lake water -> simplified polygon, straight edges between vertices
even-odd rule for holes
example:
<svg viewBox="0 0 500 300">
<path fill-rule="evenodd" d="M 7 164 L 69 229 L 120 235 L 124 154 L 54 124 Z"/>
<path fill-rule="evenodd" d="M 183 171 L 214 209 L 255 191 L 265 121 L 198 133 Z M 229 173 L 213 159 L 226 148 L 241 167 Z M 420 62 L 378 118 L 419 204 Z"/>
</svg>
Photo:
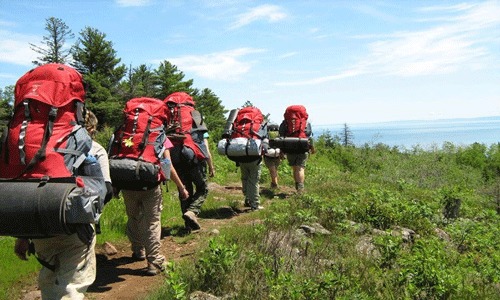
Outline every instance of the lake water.
<svg viewBox="0 0 500 300">
<path fill-rule="evenodd" d="M 362 124 L 347 124 L 353 135 L 353 141 L 355 145 L 360 146 L 366 144 L 373 144 L 382 143 L 391 146 L 400 146 L 398 147 L 409 149 L 417 145 L 425 149 L 435 146 L 440 147 L 446 142 L 450 142 L 456 145 L 468 145 L 477 142 L 489 145 L 500 142 L 500 116 L 498 117 L 472 118 L 470 119 L 455 119 L 424 121 L 404 121 L 380 123 Z M 340 135 L 344 127 L 344 124 L 313 126 L 314 137 L 318 137 L 327 130 L 333 135 Z"/>
</svg>

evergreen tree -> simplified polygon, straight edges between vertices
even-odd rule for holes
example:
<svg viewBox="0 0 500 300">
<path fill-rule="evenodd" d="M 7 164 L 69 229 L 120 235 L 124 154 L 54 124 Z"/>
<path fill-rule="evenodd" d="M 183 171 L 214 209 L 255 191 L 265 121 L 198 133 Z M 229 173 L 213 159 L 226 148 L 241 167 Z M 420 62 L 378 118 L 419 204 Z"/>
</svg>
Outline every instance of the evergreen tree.
<svg viewBox="0 0 500 300">
<path fill-rule="evenodd" d="M 191 79 L 184 81 L 184 76 L 183 72 L 179 71 L 177 67 L 166 60 L 160 64 L 160 66 L 155 70 L 156 78 L 156 93 L 154 96 L 155 98 L 164 99 L 169 95 L 174 92 L 185 92 L 192 95 L 195 90 L 192 88 L 193 80 Z"/>
<path fill-rule="evenodd" d="M 0 129 L 4 129 L 2 128 L 7 125 L 12 116 L 14 100 L 14 87 L 15 86 L 11 85 L 10 86 L 6 86 L 3 90 L 0 88 Z"/>
<path fill-rule="evenodd" d="M 122 120 L 122 111 L 124 102 L 128 99 L 123 99 L 124 93 L 120 89 L 120 81 L 127 72 L 126 65 L 120 64 L 121 59 L 116 57 L 116 52 L 113 48 L 112 42 L 106 40 L 106 35 L 95 28 L 87 27 L 80 32 L 80 36 L 72 51 L 74 62 L 72 65 L 83 74 L 87 87 L 87 107 L 95 113 L 102 125 L 106 124 L 112 126 L 118 125 Z"/>
<path fill-rule="evenodd" d="M 45 29 L 48 33 L 48 35 L 43 37 L 41 42 L 42 46 L 38 46 L 30 43 L 30 48 L 41 56 L 37 57 L 38 60 L 32 61 L 32 63 L 38 66 L 48 63 L 67 63 L 67 59 L 70 54 L 70 49 L 64 49 L 64 45 L 67 39 L 73 39 L 74 35 L 67 25 L 59 18 L 51 17 L 47 19 Z"/>
<path fill-rule="evenodd" d="M 224 114 L 228 112 L 224 107 L 220 99 L 210 90 L 210 89 L 206 88 L 201 91 L 201 93 L 197 90 L 193 93 L 193 97 L 196 103 L 196 107 L 199 112 L 203 115 L 205 121 L 211 135 L 215 137 L 220 137 L 224 128 L 226 122 Z"/>
<path fill-rule="evenodd" d="M 347 124 L 345 123 L 340 135 L 341 144 L 346 147 L 349 146 L 353 146 L 354 144 L 353 142 L 354 136 L 351 130 Z"/>
<path fill-rule="evenodd" d="M 130 96 L 129 98 L 137 97 L 141 96 L 148 97 L 155 97 L 156 94 L 158 94 L 155 84 L 158 80 L 157 75 L 151 69 L 144 64 L 129 71 L 128 85 Z"/>
</svg>

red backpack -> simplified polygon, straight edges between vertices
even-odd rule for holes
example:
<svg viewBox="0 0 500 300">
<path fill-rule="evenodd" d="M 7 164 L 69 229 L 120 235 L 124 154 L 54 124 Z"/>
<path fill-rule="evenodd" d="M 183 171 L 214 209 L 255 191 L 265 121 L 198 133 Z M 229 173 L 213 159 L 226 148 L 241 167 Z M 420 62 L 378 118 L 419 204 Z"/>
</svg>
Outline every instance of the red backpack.
<svg viewBox="0 0 500 300">
<path fill-rule="evenodd" d="M 174 92 L 168 96 L 163 100 L 166 105 L 168 118 L 167 131 L 167 135 L 174 145 L 174 149 L 171 150 L 172 160 L 175 166 L 176 165 L 181 162 L 193 162 L 205 160 L 206 156 L 200 147 L 199 140 L 198 142 L 193 139 L 192 132 L 194 129 L 195 123 L 193 119 L 193 115 L 196 114 L 195 103 L 192 97 L 188 94 L 184 92 Z"/>
<path fill-rule="evenodd" d="M 16 82 L 15 92 L 14 113 L 4 134 L 1 145 L 0 168 L 0 235 L 28 236 L 33 237 L 73 233 L 73 228 L 69 224 L 83 224 L 96 223 L 100 216 L 106 189 L 100 168 L 97 162 L 86 160 L 93 141 L 84 127 L 84 99 L 85 93 L 81 74 L 71 67 L 60 64 L 46 64 L 29 71 Z"/>
<path fill-rule="evenodd" d="M 306 130 L 308 118 L 308 113 L 306 112 L 306 108 L 302 105 L 291 105 L 285 110 L 284 117 L 284 121 L 286 125 L 285 133 L 285 137 L 290 137 L 307 138 Z"/>
<path fill-rule="evenodd" d="M 230 159 L 236 162 L 250 162 L 260 159 L 263 152 L 262 139 L 267 136 L 267 129 L 262 112 L 257 107 L 245 107 L 239 110 L 233 110 L 230 114 L 227 123 L 230 124 L 223 135 L 223 139 L 218 142 L 217 150 L 220 155 L 225 155 Z"/>
<path fill-rule="evenodd" d="M 165 124 L 167 124 L 167 108 L 161 100 L 153 98 L 140 97 L 129 100 L 126 104 L 123 110 L 124 116 L 124 120 L 122 124 L 115 132 L 109 148 L 110 173 L 113 185 L 119 189 L 134 190 L 146 190 L 155 187 L 161 182 L 166 180 L 166 175 L 162 170 L 160 161 L 162 152 L 166 138 L 165 131 Z"/>
<path fill-rule="evenodd" d="M 264 121 L 263 113 L 256 107 L 249 106 L 243 108 L 238 111 L 236 118 L 233 124 L 231 138 L 236 138 L 240 137 L 256 139 L 262 139 L 264 134 L 261 127 Z"/>
</svg>

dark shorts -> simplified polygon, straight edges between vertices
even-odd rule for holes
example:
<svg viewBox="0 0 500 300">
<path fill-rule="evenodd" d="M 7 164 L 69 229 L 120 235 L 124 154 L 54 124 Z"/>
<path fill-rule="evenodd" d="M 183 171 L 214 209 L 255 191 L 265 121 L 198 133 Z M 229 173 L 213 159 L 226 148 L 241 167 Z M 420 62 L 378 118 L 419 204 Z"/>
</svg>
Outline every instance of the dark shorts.
<svg viewBox="0 0 500 300">
<path fill-rule="evenodd" d="M 309 155 L 309 153 L 301 153 L 297 154 L 287 153 L 287 158 L 289 166 L 297 166 L 306 167 L 306 162 Z"/>
</svg>

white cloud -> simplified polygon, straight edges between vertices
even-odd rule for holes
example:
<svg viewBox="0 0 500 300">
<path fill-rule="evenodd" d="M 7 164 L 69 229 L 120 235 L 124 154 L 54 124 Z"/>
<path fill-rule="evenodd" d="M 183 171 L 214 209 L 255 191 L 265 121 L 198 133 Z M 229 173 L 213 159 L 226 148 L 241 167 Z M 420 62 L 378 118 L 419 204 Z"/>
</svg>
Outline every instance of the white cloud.
<svg viewBox="0 0 500 300">
<path fill-rule="evenodd" d="M 262 20 L 263 19 L 269 22 L 276 22 L 286 18 L 288 16 L 283 11 L 281 7 L 274 5 L 263 5 L 253 8 L 246 13 L 240 14 L 237 20 L 232 24 L 230 28 L 233 29 L 239 28 L 249 24 L 258 20 Z"/>
<path fill-rule="evenodd" d="M 287 58 L 290 57 L 295 56 L 299 53 L 297 52 L 289 52 L 284 54 L 278 57 L 281 59 Z"/>
<path fill-rule="evenodd" d="M 134 7 L 145 6 L 151 3 L 151 0 L 115 0 L 115 1 L 119 6 L 126 7 Z"/>
<path fill-rule="evenodd" d="M 235 80 L 240 76 L 248 72 L 252 66 L 252 62 L 245 61 L 241 60 L 242 57 L 250 54 L 263 52 L 266 51 L 262 49 L 244 48 L 241 48 L 233 50 L 197 56 L 195 55 L 190 55 L 167 59 L 184 71 L 190 71 L 196 73 L 198 76 L 214 80 Z"/>
<path fill-rule="evenodd" d="M 392 75 L 401 76 L 420 76 L 436 74 L 446 74 L 462 70 L 473 70 L 490 68 L 492 61 L 499 61 L 498 53 L 492 50 L 499 46 L 500 6 L 500 2 L 487 2 L 472 6 L 466 5 L 448 7 L 437 7 L 433 10 L 428 7 L 422 11 L 446 11 L 455 15 L 440 18 L 440 23 L 436 24 L 434 19 L 433 26 L 425 30 L 401 32 L 378 36 L 379 40 L 370 43 L 366 46 L 369 51 L 367 55 L 345 71 L 332 75 L 289 83 L 279 83 L 279 85 L 290 85 L 295 84 L 312 85 L 364 74 Z"/>
<path fill-rule="evenodd" d="M 30 49 L 29 43 L 33 41 L 40 40 L 40 38 L 35 36 L 24 35 L 18 34 L 8 31 L 0 30 L 0 62 L 13 64 L 18 65 L 26 66 L 30 66 L 33 64 L 31 62 L 36 59 L 36 53 Z"/>
</svg>

